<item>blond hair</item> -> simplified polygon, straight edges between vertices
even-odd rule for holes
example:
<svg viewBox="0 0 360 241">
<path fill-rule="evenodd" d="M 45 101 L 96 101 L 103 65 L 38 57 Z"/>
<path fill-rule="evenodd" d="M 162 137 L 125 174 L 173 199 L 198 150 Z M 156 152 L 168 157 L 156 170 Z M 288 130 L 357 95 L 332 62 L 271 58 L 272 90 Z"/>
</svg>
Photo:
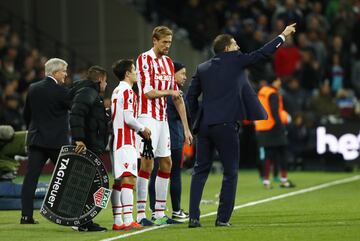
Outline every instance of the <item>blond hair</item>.
<svg viewBox="0 0 360 241">
<path fill-rule="evenodd" d="M 171 29 L 165 26 L 158 26 L 156 27 L 155 27 L 152 33 L 152 37 L 158 40 L 159 40 L 164 37 L 167 36 L 171 35 L 172 36 L 173 34 Z"/>
</svg>

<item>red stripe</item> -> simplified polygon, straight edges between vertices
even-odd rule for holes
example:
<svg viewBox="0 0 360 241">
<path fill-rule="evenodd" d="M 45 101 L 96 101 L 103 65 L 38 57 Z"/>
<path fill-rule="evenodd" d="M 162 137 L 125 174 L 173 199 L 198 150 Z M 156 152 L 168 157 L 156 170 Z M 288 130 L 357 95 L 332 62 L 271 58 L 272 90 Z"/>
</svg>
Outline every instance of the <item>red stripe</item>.
<svg viewBox="0 0 360 241">
<path fill-rule="evenodd" d="M 155 211 L 165 211 L 165 209 L 155 209 Z"/>
<path fill-rule="evenodd" d="M 121 191 L 121 185 L 119 184 L 113 184 L 113 189 L 119 191 Z"/>
<path fill-rule="evenodd" d="M 167 57 L 166 60 L 170 69 L 171 73 L 171 75 L 174 75 L 174 65 L 171 59 L 172 58 Z"/>
<path fill-rule="evenodd" d="M 132 135 L 132 144 L 136 149 L 136 144 L 135 135 L 135 131 L 133 130 L 131 131 Z"/>
<path fill-rule="evenodd" d="M 121 215 L 123 213 L 113 213 L 114 217 L 116 215 Z"/>
<path fill-rule="evenodd" d="M 138 203 L 146 203 L 146 201 L 140 200 L 138 201 L 136 202 Z"/>
<path fill-rule="evenodd" d="M 166 65 L 164 61 L 163 60 L 162 58 L 161 61 L 164 68 L 166 74 L 169 75 L 168 68 L 167 70 Z M 171 69 L 170 70 L 171 72 Z"/>
<path fill-rule="evenodd" d="M 161 74 L 162 73 L 160 64 L 159 63 L 159 59 L 157 58 L 155 58 L 155 62 L 156 62 L 158 67 L 157 70 L 158 74 Z"/>
<path fill-rule="evenodd" d="M 138 174 L 138 176 L 143 178 L 148 179 L 150 178 L 150 173 L 142 170 L 140 170 Z"/>
<path fill-rule="evenodd" d="M 140 210 L 138 210 L 137 213 L 144 213 L 146 211 Z"/>
<path fill-rule="evenodd" d="M 171 86 L 173 90 L 178 90 L 178 89 L 174 80 L 174 74 L 175 76 L 174 69 L 174 65 L 171 59 L 170 58 L 166 58 L 168 65 L 170 68 L 171 74 L 173 78 L 171 78 Z"/>
<path fill-rule="evenodd" d="M 124 145 L 129 145 L 133 144 L 131 142 L 131 132 L 130 134 L 131 130 L 130 128 L 124 121 Z"/>
<path fill-rule="evenodd" d="M 137 118 L 137 98 L 136 93 L 133 93 L 133 116 L 136 120 Z M 135 136 L 135 132 L 133 129 L 132 134 L 132 143 L 135 148 L 136 148 L 136 141 Z"/>
<path fill-rule="evenodd" d="M 147 113 L 147 100 L 145 95 L 144 94 L 144 88 L 146 79 L 143 70 L 142 57 L 142 53 L 138 58 L 138 66 L 140 74 L 141 82 L 141 113 Z"/>
<path fill-rule="evenodd" d="M 154 90 L 155 88 L 155 80 L 154 82 L 155 75 L 155 71 L 153 68 L 152 71 L 150 73 L 150 85 L 151 85 Z M 153 99 L 151 100 L 152 116 L 154 116 L 155 112 L 155 99 Z M 149 55 L 147 59 L 149 66 L 151 65 L 151 58 Z M 148 103 L 147 101 L 146 103 Z"/>
<path fill-rule="evenodd" d="M 157 177 L 158 176 L 162 178 L 166 178 L 165 179 L 169 178 L 171 173 L 169 173 L 163 172 L 159 170 L 157 173 Z"/>
<path fill-rule="evenodd" d="M 132 212 L 125 212 L 122 214 L 132 214 Z"/>
<path fill-rule="evenodd" d="M 125 90 L 123 94 L 124 96 L 124 110 L 127 110 L 129 108 L 128 103 L 129 95 L 129 91 L 127 90 Z"/>
<path fill-rule="evenodd" d="M 113 111 L 114 109 L 112 117 L 112 121 L 113 123 L 116 114 L 117 106 L 117 100 L 116 97 L 113 101 L 113 107 L 114 105 Z"/>
<path fill-rule="evenodd" d="M 164 98 L 164 118 L 162 119 L 166 119 L 167 115 L 166 111 L 167 109 L 167 98 Z M 169 83 L 167 80 L 165 83 L 165 90 L 169 90 Z"/>
<path fill-rule="evenodd" d="M 123 205 L 123 207 L 132 207 L 134 205 L 130 204 L 128 205 Z"/>
<path fill-rule="evenodd" d="M 165 97 L 160 97 L 159 99 L 158 97 L 159 105 L 159 116 L 160 120 L 163 120 L 164 110 L 164 102 L 163 104 Z M 158 83 L 158 90 L 162 90 L 162 82 L 164 82 L 159 80 Z"/>
<path fill-rule="evenodd" d="M 123 137 L 122 129 L 120 128 L 118 129 L 117 140 L 117 146 L 116 150 L 118 150 L 122 145 L 122 135 Z"/>
<path fill-rule="evenodd" d="M 121 188 L 124 188 L 133 189 L 134 185 L 130 184 L 123 184 L 122 183 Z M 125 206 L 124 204 L 123 207 Z"/>
<path fill-rule="evenodd" d="M 166 202 L 166 200 L 156 200 L 156 202 Z"/>
<path fill-rule="evenodd" d="M 124 177 L 135 176 L 130 172 L 122 172 L 124 173 L 120 176 Z"/>
</svg>

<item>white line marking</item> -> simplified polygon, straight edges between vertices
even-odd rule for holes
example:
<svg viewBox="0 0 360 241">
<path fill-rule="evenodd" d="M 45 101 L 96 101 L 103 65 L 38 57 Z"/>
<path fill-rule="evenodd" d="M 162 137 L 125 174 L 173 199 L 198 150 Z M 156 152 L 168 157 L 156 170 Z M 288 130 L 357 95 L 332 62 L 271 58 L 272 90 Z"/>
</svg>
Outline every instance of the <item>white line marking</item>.
<svg viewBox="0 0 360 241">
<path fill-rule="evenodd" d="M 357 175 L 352 177 L 338 180 L 308 188 L 307 188 L 292 192 L 283 194 L 276 196 L 256 201 L 250 202 L 240 205 L 234 207 L 234 211 L 235 210 L 247 207 L 269 202 L 297 195 L 306 193 L 333 186 L 337 185 L 351 182 L 355 181 L 360 180 L 360 175 Z M 110 241 L 124 238 L 151 231 L 163 228 L 168 226 L 169 225 L 165 225 L 161 226 L 157 226 L 137 231 L 130 233 L 124 234 L 110 238 L 99 240 L 102 241 Z M 216 212 L 212 212 L 199 216 L 202 218 L 215 215 L 218 213 Z M 178 220 L 182 222 L 186 222 L 189 220 L 185 219 L 187 220 Z"/>
</svg>

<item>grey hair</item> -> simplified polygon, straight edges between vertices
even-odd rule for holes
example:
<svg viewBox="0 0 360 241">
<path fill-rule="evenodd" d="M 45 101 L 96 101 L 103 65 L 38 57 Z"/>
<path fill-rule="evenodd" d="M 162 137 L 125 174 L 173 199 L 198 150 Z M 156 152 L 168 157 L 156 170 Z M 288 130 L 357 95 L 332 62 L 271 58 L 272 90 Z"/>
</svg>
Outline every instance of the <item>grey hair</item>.
<svg viewBox="0 0 360 241">
<path fill-rule="evenodd" d="M 67 62 L 61 59 L 57 58 L 52 58 L 46 62 L 45 65 L 45 75 L 48 76 L 53 74 L 54 72 L 66 69 L 68 65 Z"/>
</svg>

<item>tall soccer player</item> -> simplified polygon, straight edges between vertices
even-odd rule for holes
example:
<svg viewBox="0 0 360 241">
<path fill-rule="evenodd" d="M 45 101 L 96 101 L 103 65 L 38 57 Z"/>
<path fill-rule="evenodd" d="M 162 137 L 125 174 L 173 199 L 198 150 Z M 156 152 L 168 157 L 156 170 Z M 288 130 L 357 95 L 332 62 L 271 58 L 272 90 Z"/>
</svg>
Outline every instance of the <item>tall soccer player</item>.
<svg viewBox="0 0 360 241">
<path fill-rule="evenodd" d="M 119 85 L 115 88 L 112 94 L 112 107 L 111 107 L 114 137 L 113 146 L 113 172 L 115 180 L 113 187 L 112 202 L 114 219 L 113 230 L 128 230 L 141 227 L 142 226 L 133 220 L 133 192 L 136 181 L 137 173 L 137 158 L 136 143 L 135 139 L 136 133 L 140 132 L 144 138 L 149 139 L 151 134 L 150 130 L 142 124 L 137 121 L 137 100 L 136 95 L 132 89 L 133 85 L 137 82 L 136 76 L 136 72 L 133 60 L 125 59 L 114 63 L 112 68 L 115 75 L 120 81 Z"/>
<path fill-rule="evenodd" d="M 184 129 L 185 142 L 191 144 L 192 140 L 192 136 L 188 125 L 185 107 L 181 92 L 176 85 L 174 78 L 174 65 L 170 57 L 167 56 L 172 42 L 172 32 L 168 27 L 162 26 L 158 26 L 153 31 L 152 36 L 153 46 L 150 50 L 139 55 L 137 62 L 137 74 L 139 94 L 139 114 L 138 121 L 151 129 L 152 145 L 154 149 L 154 155 L 159 158 L 159 168 L 155 182 L 155 198 L 156 196 L 154 222 L 147 219 L 145 213 L 149 179 L 153 166 L 154 159 L 141 158 L 141 165 L 137 181 L 137 220 L 141 225 L 146 226 L 180 223 L 171 219 L 165 215 L 168 185 L 172 164 L 171 157 L 169 128 L 166 113 L 166 96 L 172 96 L 174 104 L 180 116 Z M 140 144 L 140 151 L 142 150 L 141 143 Z"/>
</svg>

